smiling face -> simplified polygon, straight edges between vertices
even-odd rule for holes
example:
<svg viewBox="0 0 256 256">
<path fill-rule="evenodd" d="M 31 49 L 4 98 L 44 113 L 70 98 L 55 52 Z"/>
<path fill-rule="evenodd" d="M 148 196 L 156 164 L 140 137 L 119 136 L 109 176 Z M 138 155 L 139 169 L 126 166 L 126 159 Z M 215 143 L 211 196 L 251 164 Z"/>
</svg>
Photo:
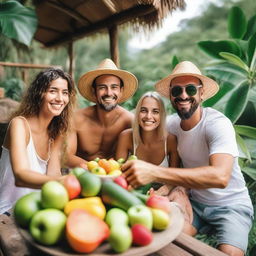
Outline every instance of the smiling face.
<svg viewBox="0 0 256 256">
<path fill-rule="evenodd" d="M 114 109 L 117 105 L 119 99 L 121 98 L 123 89 L 121 86 L 121 79 L 113 75 L 101 75 L 95 79 L 95 95 L 98 103 L 100 107 L 106 111 L 110 111 Z"/>
<path fill-rule="evenodd" d="M 46 91 L 43 95 L 43 99 L 41 109 L 41 111 L 45 111 L 43 112 L 48 113 L 53 116 L 57 116 L 61 114 L 61 113 L 69 102 L 69 96 L 68 85 L 67 80 L 61 78 L 57 78 L 57 79 L 52 81 Z"/>
<path fill-rule="evenodd" d="M 151 131 L 157 129 L 160 123 L 160 109 L 158 101 L 152 97 L 145 97 L 143 100 L 140 108 L 139 117 L 138 119 L 140 127 L 145 131 Z"/>
<path fill-rule="evenodd" d="M 201 84 L 200 80 L 198 78 L 191 76 L 180 76 L 182 77 L 178 77 L 174 78 L 171 82 L 170 89 L 171 91 L 174 86 L 179 86 L 183 87 L 182 90 L 181 94 L 175 97 L 170 93 L 170 98 L 172 105 L 175 109 L 182 120 L 186 120 L 190 118 L 194 113 L 197 110 L 202 98 L 202 94 L 203 92 L 202 88 L 198 88 Z M 197 86 L 197 90 L 195 94 L 196 95 L 191 96 L 187 94 L 185 88 L 188 84 Z"/>
</svg>

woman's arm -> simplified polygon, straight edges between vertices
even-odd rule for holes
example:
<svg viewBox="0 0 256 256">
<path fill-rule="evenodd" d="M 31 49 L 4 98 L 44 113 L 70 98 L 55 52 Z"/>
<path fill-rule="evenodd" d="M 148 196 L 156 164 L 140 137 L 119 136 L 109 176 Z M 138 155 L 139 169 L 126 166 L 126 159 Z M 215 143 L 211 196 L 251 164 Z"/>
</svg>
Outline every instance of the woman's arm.
<svg viewBox="0 0 256 256">
<path fill-rule="evenodd" d="M 61 159 L 63 152 L 64 137 L 63 136 L 59 136 L 52 142 L 51 147 L 51 151 L 50 158 L 48 162 L 47 169 L 47 176 L 56 177 L 60 177 L 61 175 Z"/>
<path fill-rule="evenodd" d="M 123 131 L 122 131 L 119 136 L 118 139 L 117 147 L 116 151 L 115 158 L 116 159 L 124 158 L 125 160 L 128 158 L 129 152 L 132 152 L 133 145 L 132 134 L 132 129 L 127 129 Z"/>
<path fill-rule="evenodd" d="M 77 134 L 77 133 L 74 128 L 73 130 L 69 132 L 67 142 L 67 154 L 66 165 L 71 168 L 77 167 L 81 167 L 87 169 L 87 161 L 84 159 L 76 155 L 77 149 L 77 139 L 78 141 Z"/>
<path fill-rule="evenodd" d="M 15 182 L 16 186 L 35 188 L 39 188 L 46 182 L 50 180 L 55 180 L 58 178 L 49 176 L 39 173 L 34 170 L 31 170 L 28 156 L 27 151 L 27 146 L 29 139 L 29 131 L 24 120 L 20 118 L 15 118 L 10 124 L 8 133 L 10 158 L 11 163 L 13 172 L 15 178 Z"/>
</svg>

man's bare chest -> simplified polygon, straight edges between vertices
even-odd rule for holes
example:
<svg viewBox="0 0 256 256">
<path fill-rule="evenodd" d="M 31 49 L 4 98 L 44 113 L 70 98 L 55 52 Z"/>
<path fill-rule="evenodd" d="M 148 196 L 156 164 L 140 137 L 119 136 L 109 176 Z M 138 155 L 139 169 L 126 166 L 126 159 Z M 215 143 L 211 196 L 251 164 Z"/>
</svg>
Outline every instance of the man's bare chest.
<svg viewBox="0 0 256 256">
<path fill-rule="evenodd" d="M 84 129 L 78 129 L 77 132 L 77 145 L 78 151 L 86 152 L 88 154 L 94 154 L 101 151 L 105 152 L 108 151 L 113 151 L 117 142 L 118 138 L 119 135 L 122 130 L 122 128 L 118 127 L 100 127 L 94 126 L 96 127 L 92 127 Z"/>
</svg>

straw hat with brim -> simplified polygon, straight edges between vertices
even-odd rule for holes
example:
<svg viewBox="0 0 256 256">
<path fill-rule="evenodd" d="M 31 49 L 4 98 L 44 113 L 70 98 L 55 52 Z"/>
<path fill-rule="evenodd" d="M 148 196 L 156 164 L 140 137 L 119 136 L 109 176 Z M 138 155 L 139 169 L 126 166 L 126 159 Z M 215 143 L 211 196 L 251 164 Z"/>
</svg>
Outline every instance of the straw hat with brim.
<svg viewBox="0 0 256 256">
<path fill-rule="evenodd" d="M 114 75 L 120 78 L 123 82 L 123 92 L 121 97 L 118 102 L 121 103 L 133 96 L 133 95 L 136 91 L 138 86 L 138 82 L 136 77 L 131 73 L 127 71 L 118 69 L 112 60 L 108 59 L 104 59 L 99 65 L 97 69 L 90 71 L 86 73 L 79 79 L 78 86 L 79 91 L 82 96 L 88 100 L 96 103 L 96 99 L 94 89 L 92 86 L 93 82 L 98 76 L 105 75 Z"/>
<path fill-rule="evenodd" d="M 155 87 L 158 93 L 168 98 L 170 97 L 170 86 L 172 79 L 182 76 L 191 76 L 196 77 L 201 80 L 203 87 L 203 93 L 202 97 L 204 101 L 205 100 L 213 96 L 217 93 L 219 89 L 219 85 L 212 79 L 201 74 L 200 70 L 191 62 L 187 61 L 183 61 L 176 65 L 171 74 L 163 79 L 156 83 Z"/>
</svg>

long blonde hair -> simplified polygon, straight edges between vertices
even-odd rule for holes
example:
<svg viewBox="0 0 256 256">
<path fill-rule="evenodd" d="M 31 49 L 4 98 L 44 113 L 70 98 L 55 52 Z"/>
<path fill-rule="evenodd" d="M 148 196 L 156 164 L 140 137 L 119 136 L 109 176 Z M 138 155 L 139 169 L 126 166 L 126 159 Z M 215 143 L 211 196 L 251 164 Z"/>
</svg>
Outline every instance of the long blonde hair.
<svg viewBox="0 0 256 256">
<path fill-rule="evenodd" d="M 165 139 L 167 135 L 166 126 L 166 112 L 165 108 L 164 103 L 161 97 L 158 93 L 153 91 L 149 91 L 142 95 L 140 99 L 137 104 L 135 111 L 135 118 L 132 126 L 133 130 L 133 142 L 135 145 L 139 145 L 142 141 L 141 134 L 141 128 L 139 124 L 139 115 L 141 108 L 142 103 L 145 98 L 148 97 L 154 98 L 158 103 L 159 104 L 160 114 L 160 123 L 158 127 L 157 128 L 157 135 L 160 140 L 161 138 Z"/>
</svg>

